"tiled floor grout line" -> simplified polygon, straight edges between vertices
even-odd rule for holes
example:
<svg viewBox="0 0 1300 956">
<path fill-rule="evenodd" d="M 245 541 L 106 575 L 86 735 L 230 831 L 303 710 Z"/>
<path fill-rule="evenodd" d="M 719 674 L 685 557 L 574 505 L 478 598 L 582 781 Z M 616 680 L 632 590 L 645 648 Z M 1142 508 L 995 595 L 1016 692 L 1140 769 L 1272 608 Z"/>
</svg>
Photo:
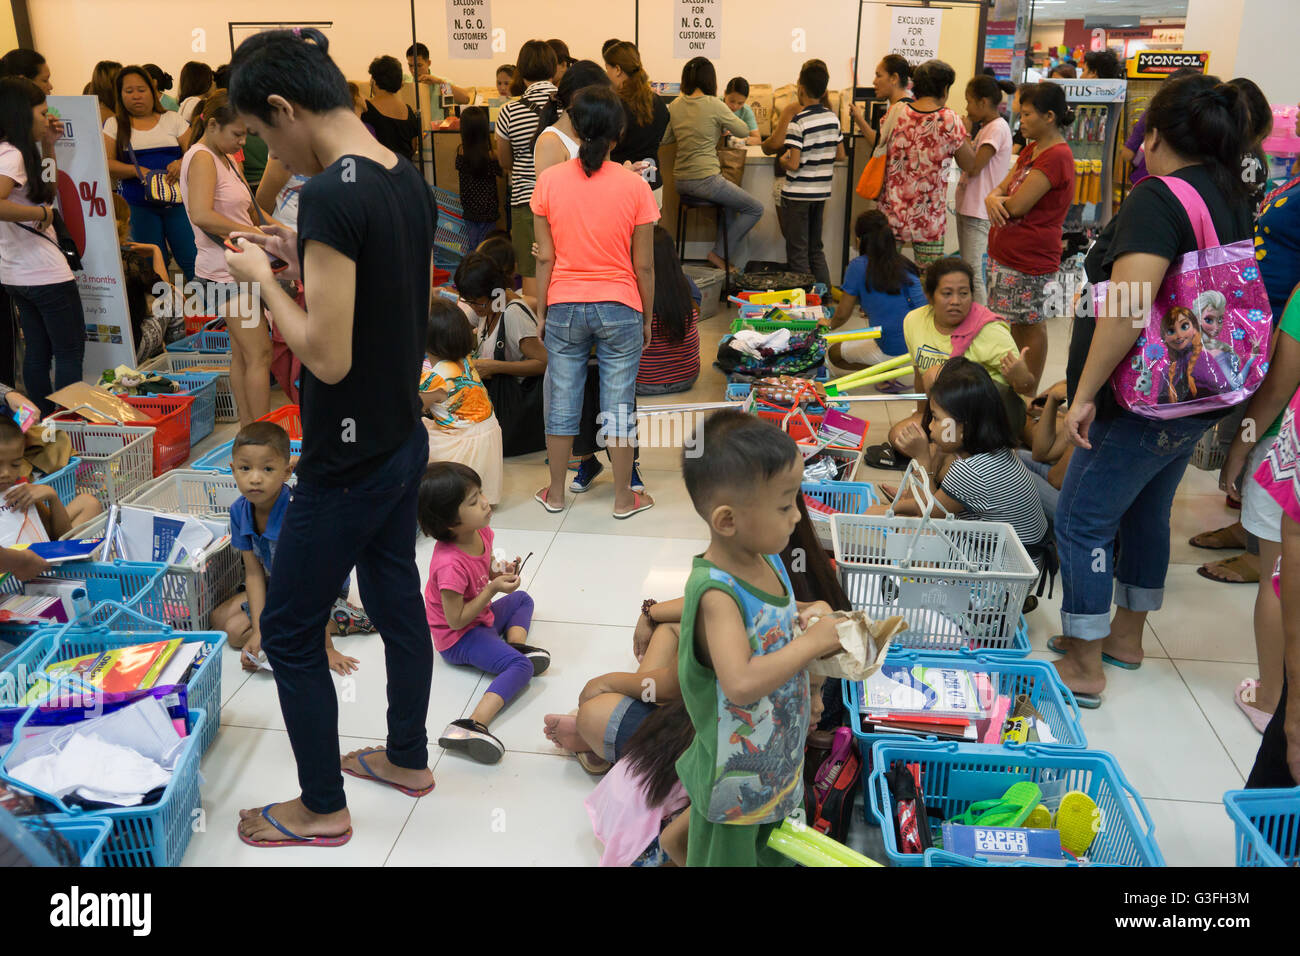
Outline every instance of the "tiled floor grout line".
<svg viewBox="0 0 1300 956">
<path fill-rule="evenodd" d="M 1234 772 L 1241 778 L 1243 786 L 1246 780 L 1238 768 L 1232 753 L 1220 735 L 1217 725 L 1211 720 L 1187 682 L 1186 678 L 1178 667 L 1176 662 L 1171 660 L 1176 672 L 1190 695 L 1194 704 L 1203 717 L 1223 749 Z"/>
</svg>

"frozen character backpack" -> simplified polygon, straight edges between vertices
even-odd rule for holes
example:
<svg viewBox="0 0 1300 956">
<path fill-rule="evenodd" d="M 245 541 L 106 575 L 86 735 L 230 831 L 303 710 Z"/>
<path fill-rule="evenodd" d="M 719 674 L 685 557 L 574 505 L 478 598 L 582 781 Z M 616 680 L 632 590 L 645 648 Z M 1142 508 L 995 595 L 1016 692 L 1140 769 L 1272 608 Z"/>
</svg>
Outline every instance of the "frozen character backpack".
<svg viewBox="0 0 1300 956">
<path fill-rule="evenodd" d="M 1203 198 L 1188 182 L 1175 177 L 1158 177 L 1186 209 L 1199 248 L 1172 263 L 1148 312 L 1146 325 L 1129 355 L 1113 372 L 1110 383 L 1120 406 L 1138 415 L 1155 419 L 1173 419 L 1237 406 L 1252 395 L 1267 373 L 1272 323 L 1268 298 L 1249 239 L 1222 246 Z M 1108 280 L 1094 286 L 1095 314 L 1102 315 L 1111 284 Z"/>
</svg>

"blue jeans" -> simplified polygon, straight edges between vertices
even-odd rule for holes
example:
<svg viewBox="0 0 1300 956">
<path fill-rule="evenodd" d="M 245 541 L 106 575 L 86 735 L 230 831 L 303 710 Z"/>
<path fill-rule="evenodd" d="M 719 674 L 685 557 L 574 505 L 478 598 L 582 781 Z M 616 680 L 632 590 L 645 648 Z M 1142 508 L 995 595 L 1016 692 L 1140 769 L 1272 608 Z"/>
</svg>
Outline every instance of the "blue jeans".
<svg viewBox="0 0 1300 956">
<path fill-rule="evenodd" d="M 727 234 L 731 253 L 729 257 L 724 256 L 724 248 L 720 230 L 712 252 L 718 256 L 728 258 L 735 265 L 738 261 L 737 251 L 745 237 L 760 220 L 763 214 L 763 205 L 745 190 L 719 175 L 713 175 L 704 179 L 678 180 L 676 184 L 679 194 L 706 200 L 723 205 L 727 210 Z"/>
<path fill-rule="evenodd" d="M 474 252 L 489 234 L 497 228 L 497 222 L 479 222 L 466 220 L 465 225 L 467 240 L 467 255 Z"/>
<path fill-rule="evenodd" d="M 1020 448 L 1017 453 L 1028 469 L 1046 513 L 1049 519 L 1054 522 L 1061 492 L 1051 485 L 1048 475 L 1053 466 L 1048 463 L 1034 461 L 1031 452 Z"/>
<path fill-rule="evenodd" d="M 340 763 L 337 698 L 322 637 L 340 586 L 355 565 L 361 599 L 383 639 L 387 680 L 387 757 L 394 765 L 414 770 L 428 766 L 427 720 L 434 652 L 428 629 L 415 554 L 418 486 L 428 460 L 428 432 L 418 422 L 407 441 L 365 479 L 350 487 L 323 486 L 299 479 L 283 521 L 260 625 L 264 649 L 271 664 L 305 806 L 314 813 L 335 813 L 346 806 Z"/>
<path fill-rule="evenodd" d="M 23 370 L 25 391 L 45 415 L 52 414 L 56 407 L 47 400 L 48 394 L 82 380 L 86 335 L 84 315 L 76 281 L 38 286 L 5 286 L 16 307 L 25 343 Z M 50 370 L 53 361 L 55 384 L 51 385 Z"/>
<path fill-rule="evenodd" d="M 1075 449 L 1060 494 L 1055 520 L 1063 584 L 1062 624 L 1065 635 L 1092 641 L 1109 635 L 1112 586 L 1115 605 L 1138 613 L 1160 609 L 1170 553 L 1170 514 L 1174 495 L 1198 440 L 1208 426 L 1204 419 L 1147 420 L 1123 411 L 1113 418 L 1093 423 L 1088 436 L 1093 449 Z M 1118 568 L 1114 564 L 1114 544 L 1118 534 L 1121 544 Z"/>
<path fill-rule="evenodd" d="M 158 246 L 162 250 L 165 260 L 170 250 L 170 255 L 181 269 L 187 282 L 193 280 L 195 272 L 196 245 L 192 227 L 184 206 L 177 204 L 169 207 L 159 207 L 140 205 L 131 205 L 130 229 L 131 239 L 136 242 Z"/>
<path fill-rule="evenodd" d="M 545 406 L 546 434 L 557 436 L 577 436 L 580 432 L 583 398 L 591 347 L 595 346 L 600 379 L 599 434 L 605 437 L 627 438 L 635 435 L 636 381 L 644 345 L 643 314 L 622 303 L 603 302 L 599 303 L 557 303 L 547 307 L 544 335 L 549 360 L 545 378 Z"/>
</svg>

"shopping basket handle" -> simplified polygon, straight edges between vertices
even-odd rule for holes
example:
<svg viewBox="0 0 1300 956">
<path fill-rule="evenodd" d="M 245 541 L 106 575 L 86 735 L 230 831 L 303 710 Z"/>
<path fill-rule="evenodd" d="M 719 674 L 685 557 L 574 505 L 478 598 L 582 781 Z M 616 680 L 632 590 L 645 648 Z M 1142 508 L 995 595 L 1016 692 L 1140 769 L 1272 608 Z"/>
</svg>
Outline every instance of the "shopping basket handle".
<svg viewBox="0 0 1300 956">
<path fill-rule="evenodd" d="M 150 630 L 156 630 L 164 635 L 172 631 L 171 626 L 146 617 L 132 606 L 115 601 L 105 601 L 97 604 L 88 612 L 61 626 L 54 636 L 57 644 L 73 626 L 98 626 L 107 629 L 106 625 L 96 625 L 83 623 L 87 618 L 91 619 L 101 611 L 107 609 L 126 614 L 143 623 L 150 625 Z M 151 592 L 159 577 L 168 570 L 164 565 L 154 576 L 149 585 L 142 589 L 141 598 Z"/>
<path fill-rule="evenodd" d="M 888 805 L 888 784 L 885 778 L 885 770 L 877 767 L 872 772 L 870 783 L 873 784 L 866 789 L 872 813 L 882 828 L 887 825 L 891 825 L 885 814 L 884 807 Z"/>
<path fill-rule="evenodd" d="M 1156 845 L 1154 839 L 1155 826 L 1140 796 L 1124 775 L 1121 769 L 1116 765 L 1120 783 L 1123 788 L 1131 797 L 1130 803 L 1138 810 L 1145 824 L 1146 834 L 1151 840 L 1152 846 Z"/>
<path fill-rule="evenodd" d="M 87 410 L 103 418 L 108 418 L 113 423 L 119 426 L 134 425 L 142 425 L 146 422 L 127 422 L 90 405 L 83 403 L 63 410 L 52 415 L 46 420 L 61 421 L 56 416 L 64 414 L 76 413 L 82 410 Z M 99 423 L 91 422 L 90 424 L 103 424 Z"/>
</svg>

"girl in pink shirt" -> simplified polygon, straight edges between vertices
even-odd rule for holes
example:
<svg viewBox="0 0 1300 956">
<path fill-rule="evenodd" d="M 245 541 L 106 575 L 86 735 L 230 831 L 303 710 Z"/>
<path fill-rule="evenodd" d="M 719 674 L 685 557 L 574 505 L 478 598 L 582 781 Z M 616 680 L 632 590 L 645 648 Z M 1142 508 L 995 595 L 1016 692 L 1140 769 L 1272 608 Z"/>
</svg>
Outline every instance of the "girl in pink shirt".
<svg viewBox="0 0 1300 956">
<path fill-rule="evenodd" d="M 429 465 L 418 492 L 418 518 L 422 532 L 436 540 L 425 591 L 426 615 L 435 649 L 451 664 L 473 666 L 496 676 L 469 717 L 451 721 L 438 741 L 443 748 L 464 753 L 482 763 L 497 763 L 506 750 L 500 740 L 490 733 L 487 726 L 503 707 L 549 666 L 550 656 L 545 650 L 525 644 L 533 612 L 533 600 L 520 587 L 521 560 L 494 556 L 491 507 L 482 493 L 481 478 L 472 468 L 458 463 L 443 461 Z"/>
</svg>

